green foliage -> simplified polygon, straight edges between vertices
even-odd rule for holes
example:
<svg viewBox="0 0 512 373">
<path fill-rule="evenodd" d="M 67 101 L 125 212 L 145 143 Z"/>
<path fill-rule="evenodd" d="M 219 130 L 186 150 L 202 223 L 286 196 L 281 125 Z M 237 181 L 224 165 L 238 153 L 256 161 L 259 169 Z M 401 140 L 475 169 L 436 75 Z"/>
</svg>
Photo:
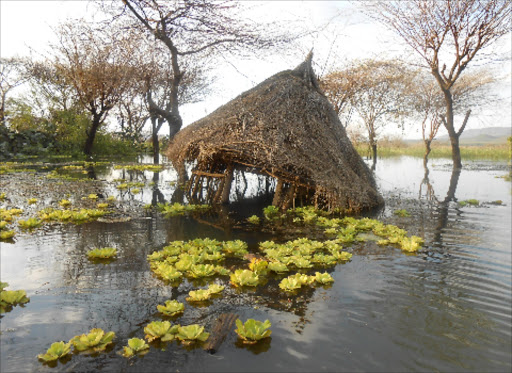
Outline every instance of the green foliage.
<svg viewBox="0 0 512 373">
<path fill-rule="evenodd" d="M 131 357 L 135 355 L 136 354 L 140 356 L 144 355 L 148 352 L 149 346 L 145 341 L 145 340 L 137 338 L 133 338 L 128 340 L 128 346 L 124 346 L 122 356 L 127 357 Z"/>
<path fill-rule="evenodd" d="M 87 254 L 90 259 L 110 259 L 114 258 L 117 254 L 117 249 L 115 248 L 110 248 L 106 247 L 108 248 L 97 248 L 90 250 Z"/>
<path fill-rule="evenodd" d="M 268 268 L 269 270 L 279 274 L 288 272 L 289 270 L 286 264 L 279 262 L 271 262 L 268 264 Z"/>
<path fill-rule="evenodd" d="M 22 305 L 26 303 L 30 300 L 26 295 L 25 290 L 13 290 L 9 291 L 4 289 L 8 286 L 8 283 L 2 281 L 1 285 L 0 298 L 0 313 L 4 313 L 11 310 L 13 306 L 18 305 Z"/>
<path fill-rule="evenodd" d="M 37 358 L 45 362 L 49 362 L 54 361 L 63 357 L 67 355 L 71 352 L 71 342 L 65 343 L 63 341 L 59 342 L 56 342 L 52 344 L 45 354 L 39 354 Z"/>
<path fill-rule="evenodd" d="M 320 284 L 326 284 L 334 282 L 334 280 L 330 274 L 329 273 L 325 273 L 315 272 L 315 276 L 314 277 L 316 282 Z"/>
<path fill-rule="evenodd" d="M 271 221 L 273 221 L 279 218 L 280 216 L 280 211 L 278 207 L 271 205 L 269 206 L 268 206 L 263 209 L 263 213 L 266 220 Z"/>
<path fill-rule="evenodd" d="M 479 206 L 480 202 L 478 200 L 474 199 L 468 199 L 470 200 L 459 201 L 458 204 L 462 207 L 469 205 L 472 206 Z"/>
<path fill-rule="evenodd" d="M 237 287 L 248 286 L 254 287 L 258 285 L 260 279 L 258 275 L 252 271 L 244 269 L 238 269 L 230 275 L 230 283 Z"/>
<path fill-rule="evenodd" d="M 204 331 L 204 327 L 196 324 L 185 326 L 181 326 L 178 328 L 178 332 L 175 337 L 185 344 L 190 344 L 196 342 L 194 341 L 199 341 L 203 342 L 207 340 L 210 334 Z"/>
<path fill-rule="evenodd" d="M 212 294 L 218 294 L 222 292 L 225 288 L 224 286 L 217 284 L 210 284 L 207 290 Z"/>
<path fill-rule="evenodd" d="M 157 307 L 158 311 L 167 316 L 175 316 L 179 314 L 184 313 L 183 312 L 185 308 L 184 304 L 176 300 L 167 300 L 164 305 L 157 305 Z"/>
<path fill-rule="evenodd" d="M 167 217 L 180 216 L 186 213 L 197 212 L 201 212 L 210 209 L 210 205 L 198 205 L 192 204 L 188 205 L 184 205 L 176 202 L 172 204 L 166 204 L 158 203 L 157 206 L 160 212 L 164 214 Z"/>
<path fill-rule="evenodd" d="M 67 207 L 71 205 L 71 202 L 69 200 L 63 199 L 60 202 L 59 200 L 59 205 L 62 207 Z"/>
<path fill-rule="evenodd" d="M 137 164 L 135 165 L 115 165 L 114 168 L 115 169 L 136 170 L 139 171 L 146 171 L 159 172 L 163 169 L 163 165 L 145 164 Z"/>
<path fill-rule="evenodd" d="M 36 198 L 29 198 L 27 201 L 27 202 L 29 205 L 37 203 L 38 199 Z"/>
<path fill-rule="evenodd" d="M 249 269 L 257 275 L 260 276 L 265 276 L 268 272 L 268 264 L 269 264 L 267 260 L 256 258 L 252 258 L 249 264 Z"/>
<path fill-rule="evenodd" d="M 115 333 L 112 331 L 105 333 L 102 329 L 98 328 L 94 328 L 87 334 L 78 335 L 74 337 L 70 340 L 76 350 L 81 352 L 86 351 L 93 353 L 95 352 L 104 351 L 108 345 L 112 343 L 112 341 L 115 337 Z"/>
<path fill-rule="evenodd" d="M 167 341 L 172 341 L 178 331 L 179 325 L 172 326 L 171 322 L 167 321 L 153 321 L 144 328 L 144 332 L 146 333 L 145 338 L 150 342 L 156 339 L 159 339 L 164 342 Z"/>
<path fill-rule="evenodd" d="M 14 217 L 19 215 L 24 211 L 21 209 L 14 208 L 12 209 L 8 209 L 0 208 L 0 220 L 10 222 L 12 222 Z"/>
<path fill-rule="evenodd" d="M 63 209 L 63 210 L 48 208 L 38 212 L 39 218 L 44 221 L 54 221 L 64 223 L 70 223 L 79 224 L 96 220 L 101 217 L 109 213 L 109 211 L 101 209 L 75 209 L 69 210 Z"/>
<path fill-rule="evenodd" d="M 7 231 L 8 230 L 4 230 L 0 231 L 0 240 L 6 240 L 10 239 L 15 236 L 15 231 L 11 230 Z"/>
<path fill-rule="evenodd" d="M 42 225 L 42 221 L 34 217 L 30 218 L 26 219 L 28 220 L 18 220 L 18 225 L 23 229 L 31 230 L 39 227 Z"/>
<path fill-rule="evenodd" d="M 236 322 L 237 329 L 234 330 L 243 341 L 242 343 L 253 344 L 264 338 L 266 338 L 270 336 L 272 332 L 268 330 L 271 326 L 270 320 L 266 320 L 263 322 L 253 319 L 249 319 L 244 323 L 239 319 L 237 319 Z"/>
<path fill-rule="evenodd" d="M 216 274 L 215 268 L 213 265 L 209 264 L 195 264 L 191 265 L 187 273 L 188 276 L 194 278 L 210 277 Z"/>
<path fill-rule="evenodd" d="M 5 192 L 1 192 L 3 193 L 0 193 L 0 201 L 5 201 L 6 197 L 6 193 Z"/>
<path fill-rule="evenodd" d="M 248 218 L 247 219 L 248 222 L 252 224 L 256 225 L 260 224 L 260 219 L 257 215 L 253 215 Z"/>
<path fill-rule="evenodd" d="M 409 217 L 411 216 L 409 212 L 406 210 L 404 209 L 394 210 L 394 215 L 396 215 L 400 217 Z"/>
<path fill-rule="evenodd" d="M 236 240 L 234 241 L 227 241 L 223 243 L 223 251 L 229 256 L 242 257 L 248 253 L 247 248 L 248 247 L 246 243 L 240 240 Z"/>
<path fill-rule="evenodd" d="M 212 293 L 207 289 L 200 289 L 198 290 L 189 292 L 189 297 L 186 298 L 187 301 L 192 302 L 202 302 L 207 300 L 211 298 Z"/>
</svg>

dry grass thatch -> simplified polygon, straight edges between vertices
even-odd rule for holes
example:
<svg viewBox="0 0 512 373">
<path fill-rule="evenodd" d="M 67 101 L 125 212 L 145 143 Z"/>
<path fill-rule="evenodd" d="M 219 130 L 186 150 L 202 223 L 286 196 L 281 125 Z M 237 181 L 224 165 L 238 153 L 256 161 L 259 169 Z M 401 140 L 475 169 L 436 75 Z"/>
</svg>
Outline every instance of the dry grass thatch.
<svg viewBox="0 0 512 373">
<path fill-rule="evenodd" d="M 247 168 L 253 172 L 274 177 L 277 181 L 274 204 L 284 207 L 299 196 L 309 196 L 310 200 L 323 207 L 348 209 L 354 211 L 372 208 L 382 204 L 383 200 L 377 191 L 372 173 L 354 149 L 331 104 L 320 90 L 311 65 L 311 52 L 304 62 L 293 70 L 287 70 L 274 75 L 252 89 L 242 94 L 204 118 L 188 126 L 178 133 L 170 144 L 167 154 L 177 169 L 181 169 L 186 162 L 197 161 L 195 168 L 197 177 L 215 176 L 226 179 L 218 185 L 213 201 L 226 201 L 226 188 L 230 187 L 233 168 Z M 198 178 L 192 177 L 189 192 L 197 188 Z"/>
</svg>

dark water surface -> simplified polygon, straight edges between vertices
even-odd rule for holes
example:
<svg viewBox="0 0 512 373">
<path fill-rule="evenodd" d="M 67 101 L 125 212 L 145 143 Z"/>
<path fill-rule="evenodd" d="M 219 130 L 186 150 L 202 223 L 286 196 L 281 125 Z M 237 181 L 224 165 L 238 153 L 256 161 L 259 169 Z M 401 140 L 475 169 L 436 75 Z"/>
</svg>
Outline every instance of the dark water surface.
<svg viewBox="0 0 512 373">
<path fill-rule="evenodd" d="M 352 260 L 329 270 L 335 281 L 332 287 L 311 289 L 292 298 L 278 291 L 277 280 L 271 279 L 267 285 L 252 292 L 239 292 L 228 284 L 229 278 L 216 280 L 226 285 L 223 298 L 215 299 L 209 307 L 193 307 L 185 301 L 188 291 L 198 287 L 185 281 L 177 288 L 166 285 L 152 274 L 145 256 L 173 241 L 207 237 L 221 240 L 242 239 L 255 249 L 258 242 L 277 237 L 271 235 L 234 229 L 222 229 L 190 217 L 165 218 L 156 211 L 146 212 L 142 206 L 160 198 L 170 201 L 176 176 L 172 170 L 162 171 L 156 180 L 153 172 L 125 172 L 106 166 L 98 168 L 95 188 L 105 196 L 116 195 L 119 208 L 138 211 L 131 221 L 114 223 L 97 222 L 80 225 L 51 225 L 30 233 L 17 233 L 14 242 L 1 243 L 1 280 L 9 283 L 9 289 L 25 289 L 31 301 L 23 307 L 18 306 L 1 317 L 1 372 L 40 371 L 442 371 L 511 371 L 512 290 L 511 283 L 511 183 L 499 178 L 508 172 L 507 165 L 494 162 L 468 162 L 460 174 L 453 174 L 449 160 L 434 160 L 426 181 L 421 159 L 404 157 L 379 160 L 376 170 L 378 185 L 386 200 L 386 207 L 374 216 L 425 238 L 425 246 L 416 254 L 404 254 L 399 248 L 381 247 L 370 241 L 347 249 L 353 253 Z M 145 356 L 127 359 L 117 354 L 131 337 L 144 337 L 143 327 L 149 322 L 162 319 L 155 307 L 169 299 L 177 299 L 186 304 L 185 314 L 175 321 L 183 325 L 199 323 L 209 331 L 220 312 L 235 312 L 242 319 L 271 320 L 271 341 L 248 347 L 240 344 L 235 332 L 229 333 L 216 354 L 209 354 L 200 348 L 190 349 L 175 342 L 153 346 Z M 96 327 L 116 333 L 115 345 L 109 352 L 95 356 L 77 355 L 53 368 L 41 364 L 36 357 L 56 341 L 67 340 Z M 91 247 L 118 247 L 119 259 L 107 264 L 93 264 L 87 260 L 86 253 Z M 142 193 L 135 195 L 117 190 L 112 180 L 122 178 L 147 181 Z M 27 196 L 15 196 L 14 177 L 2 175 L 0 192 L 6 190 L 12 204 L 21 203 Z M 38 198 L 48 205 L 65 196 L 43 198 L 48 188 L 35 179 Z M 476 198 L 481 205 L 462 207 L 456 202 Z M 404 218 L 393 215 L 395 209 L 407 209 L 413 216 Z M 238 205 L 235 214 L 249 216 L 254 212 Z M 264 205 L 250 208 L 261 215 Z"/>
</svg>

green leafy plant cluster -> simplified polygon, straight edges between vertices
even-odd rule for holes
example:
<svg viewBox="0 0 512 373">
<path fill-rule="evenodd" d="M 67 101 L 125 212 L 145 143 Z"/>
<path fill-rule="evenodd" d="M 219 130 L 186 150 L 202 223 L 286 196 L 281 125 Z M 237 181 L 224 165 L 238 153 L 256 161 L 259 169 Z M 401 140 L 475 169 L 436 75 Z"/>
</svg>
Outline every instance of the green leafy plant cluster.
<svg viewBox="0 0 512 373">
<path fill-rule="evenodd" d="M 137 338 L 132 338 L 127 341 L 128 345 L 123 347 L 123 349 L 122 356 L 127 357 L 131 357 L 135 355 L 142 356 L 147 353 L 149 349 L 149 345 L 147 344 L 145 340 Z"/>
<path fill-rule="evenodd" d="M 247 221 L 251 224 L 257 225 L 260 224 L 260 219 L 257 215 L 253 215 L 248 218 L 247 217 Z"/>
<path fill-rule="evenodd" d="M 9 209 L 0 208 L 0 221 L 12 222 L 13 221 L 15 217 L 23 213 L 22 209 L 15 208 Z"/>
<path fill-rule="evenodd" d="M 115 333 L 111 331 L 107 333 L 99 328 L 92 328 L 88 334 L 77 335 L 70 340 L 74 347 L 77 351 L 82 352 L 86 351 L 90 353 L 105 351 L 106 347 L 112 342 L 115 337 Z"/>
<path fill-rule="evenodd" d="M 79 224 L 93 221 L 109 213 L 109 210 L 99 209 L 61 209 L 47 208 L 38 212 L 39 218 L 43 221 L 59 222 L 64 223 L 70 223 Z"/>
<path fill-rule="evenodd" d="M 62 341 L 53 343 L 52 344 L 45 354 L 38 354 L 38 359 L 46 363 L 54 361 L 64 357 L 71 352 L 71 342 L 66 343 Z"/>
<path fill-rule="evenodd" d="M 469 205 L 472 206 L 479 206 L 481 202 L 475 199 L 469 199 L 467 200 L 459 201 L 458 204 L 462 207 Z"/>
<path fill-rule="evenodd" d="M 146 333 L 145 338 L 150 342 L 155 341 L 153 340 L 159 339 L 164 342 L 173 340 L 178 332 L 179 325 L 173 325 L 168 321 L 153 321 L 144 328 L 144 332 Z"/>
<path fill-rule="evenodd" d="M 159 172 L 164 169 L 162 165 L 146 164 L 135 164 L 133 165 L 116 165 L 115 164 L 114 169 L 123 169 L 128 170 L 145 171 Z"/>
<path fill-rule="evenodd" d="M 26 296 L 26 290 L 5 290 L 6 287 L 8 287 L 8 283 L 4 282 L 0 282 L 0 313 L 5 313 L 11 311 L 12 307 L 18 305 L 23 305 L 31 300 Z"/>
<path fill-rule="evenodd" d="M 411 215 L 407 210 L 403 209 L 398 209 L 393 212 L 394 214 L 400 217 L 410 217 Z"/>
<path fill-rule="evenodd" d="M 176 300 L 167 300 L 164 305 L 157 305 L 157 310 L 163 314 L 167 316 L 176 316 L 184 312 L 185 308 L 184 304 Z"/>
<path fill-rule="evenodd" d="M 202 342 L 206 341 L 209 337 L 209 333 L 204 331 L 204 326 L 196 324 L 192 324 L 187 326 L 179 326 L 177 332 L 176 337 L 181 343 L 186 344 L 191 344 L 197 342 Z"/>
<path fill-rule="evenodd" d="M 244 323 L 239 319 L 237 319 L 236 322 L 237 329 L 235 331 L 243 342 L 247 344 L 252 344 L 256 343 L 262 339 L 267 338 L 272 334 L 271 330 L 269 330 L 271 324 L 269 320 L 266 320 L 263 322 L 253 319 L 249 319 Z"/>
<path fill-rule="evenodd" d="M 218 263 L 224 261 L 226 257 L 239 257 L 247 254 L 247 244 L 239 240 L 223 242 L 207 238 L 205 239 L 197 239 L 185 242 L 183 241 L 174 241 L 170 243 L 161 250 L 151 253 L 147 258 L 150 263 L 151 270 L 159 277 L 168 281 L 176 281 L 185 276 L 191 279 L 218 276 L 229 275 L 231 272 Z"/>
<path fill-rule="evenodd" d="M 246 269 L 238 269 L 230 275 L 230 283 L 237 287 L 242 287 L 247 286 L 254 287 L 259 284 L 260 278 L 256 273 L 250 270 Z"/>
<path fill-rule="evenodd" d="M 304 286 L 314 285 L 312 284 L 326 285 L 335 281 L 330 274 L 326 273 L 315 272 L 315 275 L 311 275 L 309 276 L 305 274 L 297 273 L 282 279 L 279 285 L 280 288 L 288 292 L 293 292 L 299 289 Z"/>
<path fill-rule="evenodd" d="M 172 204 L 166 204 L 158 203 L 157 206 L 158 210 L 167 217 L 179 216 L 184 215 L 187 213 L 198 212 L 203 212 L 209 210 L 211 207 L 208 205 L 202 205 L 194 204 L 184 205 L 176 202 Z"/>
<path fill-rule="evenodd" d="M 218 294 L 222 292 L 225 288 L 224 286 L 217 284 L 210 284 L 207 289 L 205 289 L 193 290 L 189 292 L 189 297 L 186 298 L 187 301 L 192 302 L 202 302 L 210 299 L 212 295 Z"/>
<path fill-rule="evenodd" d="M 40 220 L 34 217 L 32 217 L 25 220 L 18 220 L 18 224 L 22 229 L 31 230 L 37 228 L 41 226 L 43 222 Z"/>
<path fill-rule="evenodd" d="M 87 252 L 88 257 L 91 259 L 111 259 L 117 256 L 117 249 L 115 248 L 105 247 L 107 248 L 96 248 L 91 250 Z"/>
</svg>

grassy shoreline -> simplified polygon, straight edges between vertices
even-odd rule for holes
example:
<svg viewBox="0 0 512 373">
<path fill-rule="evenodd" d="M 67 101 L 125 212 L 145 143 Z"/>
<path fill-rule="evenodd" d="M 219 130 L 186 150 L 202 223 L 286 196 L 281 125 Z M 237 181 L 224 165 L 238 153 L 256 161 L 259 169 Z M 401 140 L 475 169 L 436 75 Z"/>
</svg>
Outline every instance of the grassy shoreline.
<svg viewBox="0 0 512 373">
<path fill-rule="evenodd" d="M 485 160 L 511 160 L 512 149 L 510 143 L 508 144 L 473 146 L 460 146 L 461 155 L 462 159 L 471 160 L 476 160 L 480 159 Z M 379 157 L 388 157 L 408 155 L 408 156 L 423 157 L 425 153 L 425 147 L 423 143 L 409 145 L 401 142 L 391 142 L 387 143 L 379 144 L 377 153 Z M 433 144 L 429 158 L 451 158 L 452 154 L 450 145 L 443 145 Z M 371 155 L 370 149 L 367 144 L 358 144 L 354 147 L 362 157 Z"/>
</svg>

